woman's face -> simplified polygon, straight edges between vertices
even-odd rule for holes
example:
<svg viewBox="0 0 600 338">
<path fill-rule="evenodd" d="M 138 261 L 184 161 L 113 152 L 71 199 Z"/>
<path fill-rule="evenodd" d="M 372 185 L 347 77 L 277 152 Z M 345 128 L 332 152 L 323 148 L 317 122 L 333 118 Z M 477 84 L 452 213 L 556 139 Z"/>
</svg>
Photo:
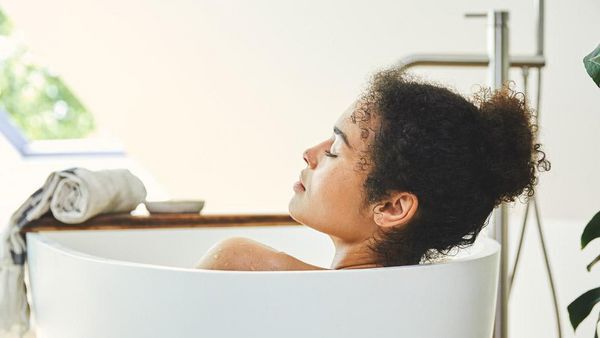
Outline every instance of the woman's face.
<svg viewBox="0 0 600 338">
<path fill-rule="evenodd" d="M 373 221 L 373 211 L 363 204 L 364 196 L 363 184 L 367 176 L 368 169 L 360 169 L 361 158 L 364 158 L 372 134 L 366 139 L 361 138 L 361 130 L 351 117 L 356 105 L 353 105 L 341 115 L 334 126 L 331 137 L 307 149 L 303 156 L 307 166 L 300 174 L 300 181 L 294 185 L 294 194 L 289 203 L 289 213 L 297 221 L 345 242 L 351 243 L 368 239 L 378 227 Z"/>
</svg>

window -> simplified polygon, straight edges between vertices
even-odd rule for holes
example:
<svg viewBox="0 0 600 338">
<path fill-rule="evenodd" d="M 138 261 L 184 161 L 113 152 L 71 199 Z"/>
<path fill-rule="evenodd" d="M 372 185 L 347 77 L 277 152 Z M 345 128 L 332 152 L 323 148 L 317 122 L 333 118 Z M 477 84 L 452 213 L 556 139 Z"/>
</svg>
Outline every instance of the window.
<svg viewBox="0 0 600 338">
<path fill-rule="evenodd" d="M 122 155 L 123 151 L 118 143 L 99 136 L 93 116 L 59 77 L 43 67 L 35 63 L 31 54 L 13 29 L 13 25 L 0 9 L 0 131 L 19 151 L 24 156 L 71 155 Z"/>
</svg>

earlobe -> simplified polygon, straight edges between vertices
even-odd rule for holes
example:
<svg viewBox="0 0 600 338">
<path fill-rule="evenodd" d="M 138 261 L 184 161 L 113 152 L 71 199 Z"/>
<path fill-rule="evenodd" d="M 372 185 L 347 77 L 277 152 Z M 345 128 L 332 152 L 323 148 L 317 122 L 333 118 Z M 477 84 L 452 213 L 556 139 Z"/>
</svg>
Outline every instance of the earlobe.
<svg viewBox="0 0 600 338">
<path fill-rule="evenodd" d="M 376 205 L 373 209 L 373 217 L 374 221 L 378 226 L 386 228 L 396 227 L 406 225 L 415 215 L 418 208 L 418 199 L 416 195 L 407 192 L 393 193 L 392 196 L 381 203 Z"/>
<path fill-rule="evenodd" d="M 374 217 L 375 223 L 380 226 L 384 225 L 383 224 L 383 214 L 380 212 L 376 213 L 375 212 Z"/>
</svg>

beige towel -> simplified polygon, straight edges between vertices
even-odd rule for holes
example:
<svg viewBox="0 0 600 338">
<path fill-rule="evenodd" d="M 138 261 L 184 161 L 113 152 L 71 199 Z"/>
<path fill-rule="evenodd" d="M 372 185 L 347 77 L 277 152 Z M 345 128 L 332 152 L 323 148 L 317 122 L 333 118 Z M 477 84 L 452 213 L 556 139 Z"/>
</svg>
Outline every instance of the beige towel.
<svg viewBox="0 0 600 338">
<path fill-rule="evenodd" d="M 142 182 L 127 169 L 116 169 L 96 171 L 92 171 L 82 168 L 73 168 L 51 173 L 43 186 L 31 195 L 12 215 L 8 225 L 0 230 L 0 337 L 5 333 L 14 331 L 25 332 L 29 326 L 29 306 L 27 302 L 25 286 L 23 280 L 24 272 L 23 267 L 26 256 L 26 243 L 19 231 L 23 226 L 40 217 L 50 210 L 55 218 L 64 223 L 73 224 L 83 222 L 101 213 L 127 212 L 134 209 L 146 199 L 146 190 Z"/>
</svg>

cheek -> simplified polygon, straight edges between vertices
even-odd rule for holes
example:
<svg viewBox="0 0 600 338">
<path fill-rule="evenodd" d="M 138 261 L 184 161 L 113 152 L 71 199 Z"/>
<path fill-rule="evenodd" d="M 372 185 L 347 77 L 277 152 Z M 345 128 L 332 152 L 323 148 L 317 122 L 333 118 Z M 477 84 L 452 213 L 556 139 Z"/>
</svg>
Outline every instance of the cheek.
<svg viewBox="0 0 600 338">
<path fill-rule="evenodd" d="M 357 203 L 362 196 L 361 187 L 362 183 L 358 174 L 350 169 L 344 167 L 338 169 L 319 172 L 314 173 L 312 182 L 308 196 L 314 207 L 325 213 L 330 217 L 337 217 L 337 218 L 349 216 L 353 214 L 358 206 Z"/>
<path fill-rule="evenodd" d="M 311 197 L 316 198 L 324 198 L 330 195 L 335 192 L 337 187 L 339 183 L 339 174 L 336 175 L 337 170 L 323 170 L 321 171 L 317 171 L 312 175 L 310 185 L 308 192 Z"/>
<path fill-rule="evenodd" d="M 310 177 L 305 192 L 301 194 L 295 194 L 289 204 L 290 215 L 298 221 L 319 231 L 342 238 L 350 238 L 359 232 L 357 225 L 363 224 L 365 216 L 361 213 L 363 192 L 362 187 L 364 176 L 359 172 L 355 171 L 349 163 L 339 161 L 325 164 L 321 163 L 319 168 L 314 171 Z"/>
<path fill-rule="evenodd" d="M 329 173 L 319 176 L 319 180 L 315 182 L 314 190 L 312 191 L 313 195 L 307 196 L 310 205 L 312 226 L 316 229 L 327 234 L 349 241 L 364 237 L 366 228 L 364 225 L 369 223 L 363 211 L 362 200 L 363 197 L 361 176 L 351 170 L 349 172 L 343 171 Z"/>
</svg>

